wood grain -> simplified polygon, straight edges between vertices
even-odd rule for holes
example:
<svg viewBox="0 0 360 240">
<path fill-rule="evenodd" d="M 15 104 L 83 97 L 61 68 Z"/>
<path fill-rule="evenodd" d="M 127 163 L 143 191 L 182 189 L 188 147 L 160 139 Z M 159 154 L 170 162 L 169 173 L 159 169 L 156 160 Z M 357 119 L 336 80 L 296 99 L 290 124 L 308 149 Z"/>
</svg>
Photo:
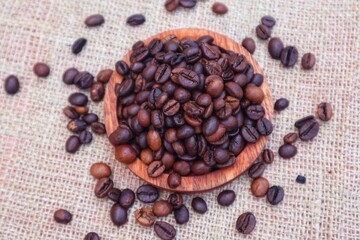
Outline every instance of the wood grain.
<svg viewBox="0 0 360 240">
<path fill-rule="evenodd" d="M 128 165 L 129 169 L 140 178 L 152 185 L 164 190 L 191 193 L 207 191 L 221 186 L 230 182 L 245 172 L 261 153 L 267 138 L 262 136 L 256 144 L 248 144 L 237 158 L 233 166 L 212 172 L 202 176 L 194 176 L 182 177 L 182 184 L 175 189 L 168 188 L 167 181 L 168 174 L 162 174 L 160 177 L 154 178 L 149 177 L 147 173 L 147 166 L 139 159 Z M 223 35 L 210 31 L 202 29 L 177 29 L 158 34 L 144 41 L 146 45 L 154 38 L 158 38 L 163 39 L 170 34 L 174 34 L 180 39 L 184 37 L 188 37 L 196 39 L 204 35 L 211 35 L 214 39 L 214 43 L 224 48 L 244 55 L 249 63 L 254 67 L 254 72 L 264 75 L 264 81 L 261 87 L 265 94 L 265 98 L 262 104 L 266 111 L 265 117 L 271 120 L 273 109 L 273 102 L 268 84 L 266 78 L 258 64 L 253 58 L 249 52 L 238 43 Z M 115 94 L 115 84 L 122 82 L 122 77 L 114 71 L 109 83 L 106 91 L 104 112 L 105 110 L 105 123 L 108 136 L 117 129 L 118 125 L 116 110 L 116 106 L 117 100 Z M 131 51 L 123 58 L 127 63 L 131 63 L 129 59 Z"/>
</svg>

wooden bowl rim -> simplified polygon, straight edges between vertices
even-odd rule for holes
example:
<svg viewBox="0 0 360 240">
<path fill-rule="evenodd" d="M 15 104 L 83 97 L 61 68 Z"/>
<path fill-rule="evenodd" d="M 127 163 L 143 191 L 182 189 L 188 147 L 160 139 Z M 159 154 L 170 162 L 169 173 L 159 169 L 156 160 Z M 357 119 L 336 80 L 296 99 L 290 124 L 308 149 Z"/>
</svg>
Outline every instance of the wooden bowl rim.
<svg viewBox="0 0 360 240">
<path fill-rule="evenodd" d="M 127 165 L 130 170 L 136 175 L 148 183 L 158 188 L 173 192 L 194 193 L 208 191 L 222 186 L 234 180 L 246 171 L 257 158 L 260 154 L 266 142 L 266 137 L 262 135 L 256 144 L 247 144 L 241 153 L 236 157 L 236 161 L 232 166 L 214 171 L 204 175 L 196 176 L 182 176 L 182 184 L 178 187 L 174 189 L 170 188 L 167 184 L 168 173 L 164 173 L 160 176 L 156 178 L 152 178 L 147 175 L 146 166 L 138 157 L 133 163 Z M 246 59 L 254 68 L 254 74 L 259 73 L 263 75 L 264 79 L 263 83 L 261 87 L 265 94 L 265 98 L 261 105 L 266 109 L 265 117 L 271 121 L 273 109 L 273 103 L 269 87 L 264 73 L 250 53 L 237 42 L 226 36 L 212 31 L 198 28 L 184 28 L 171 30 L 160 33 L 153 36 L 144 41 L 146 45 L 154 38 L 163 38 L 159 36 L 166 36 L 172 34 L 183 37 L 187 36 L 196 39 L 200 36 L 207 35 L 214 37 L 214 42 L 220 46 L 224 45 L 221 40 L 226 40 L 229 45 L 240 49 L 230 49 L 228 45 L 225 48 L 244 55 Z M 122 78 L 115 70 L 108 84 L 106 91 L 104 109 L 104 114 L 107 136 L 114 132 L 118 126 L 117 114 L 116 113 L 117 103 L 114 89 L 116 83 L 122 82 Z M 123 59 L 129 64 L 130 62 L 129 58 L 132 50 L 125 55 Z"/>
</svg>

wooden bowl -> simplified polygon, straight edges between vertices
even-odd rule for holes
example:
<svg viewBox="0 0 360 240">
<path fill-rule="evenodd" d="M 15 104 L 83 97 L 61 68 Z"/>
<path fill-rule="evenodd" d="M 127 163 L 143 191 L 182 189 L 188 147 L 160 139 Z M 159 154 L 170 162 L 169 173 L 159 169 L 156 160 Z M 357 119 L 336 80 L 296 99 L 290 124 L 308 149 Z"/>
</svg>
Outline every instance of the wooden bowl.
<svg viewBox="0 0 360 240">
<path fill-rule="evenodd" d="M 164 173 L 160 176 L 156 178 L 149 177 L 147 173 L 147 166 L 139 159 L 128 165 L 128 168 L 136 175 L 150 184 L 164 190 L 188 193 L 193 193 L 207 191 L 221 186 L 230 182 L 239 176 L 247 170 L 260 154 L 266 142 L 266 137 L 262 136 L 256 144 L 248 144 L 237 158 L 235 163 L 231 167 L 225 168 L 200 176 L 186 176 L 182 177 L 182 182 L 180 186 L 175 189 L 171 189 L 167 184 L 168 173 Z M 262 70 L 249 52 L 238 43 L 223 35 L 210 31 L 202 29 L 179 29 L 172 30 L 158 34 L 144 41 L 146 45 L 154 38 L 162 39 L 171 34 L 175 35 L 180 39 L 184 37 L 189 37 L 196 39 L 204 35 L 211 35 L 214 39 L 214 43 L 226 49 L 244 55 L 246 59 L 254 67 L 254 73 L 261 73 L 264 77 L 264 81 L 261 87 L 265 94 L 265 98 L 262 104 L 266 111 L 265 118 L 271 119 L 273 107 L 273 103 L 268 84 Z M 114 71 L 107 88 L 105 98 L 105 119 L 106 131 L 108 136 L 116 130 L 118 126 L 118 122 L 116 110 L 117 108 L 117 98 L 115 94 L 115 84 L 122 82 L 122 77 Z M 129 64 L 130 51 L 123 59 Z M 117 151 L 116 146 L 114 151 Z"/>
</svg>

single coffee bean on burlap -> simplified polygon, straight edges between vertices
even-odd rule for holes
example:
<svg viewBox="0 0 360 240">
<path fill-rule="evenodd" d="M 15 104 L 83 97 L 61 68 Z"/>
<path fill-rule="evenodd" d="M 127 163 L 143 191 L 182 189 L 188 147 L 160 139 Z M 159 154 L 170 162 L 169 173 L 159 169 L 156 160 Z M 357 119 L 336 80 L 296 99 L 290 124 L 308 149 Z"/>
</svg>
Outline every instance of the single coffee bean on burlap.
<svg viewBox="0 0 360 240">
<path fill-rule="evenodd" d="M 91 123 L 91 128 L 93 132 L 99 135 L 107 133 L 106 132 L 105 125 L 102 123 L 98 122 L 95 122 Z"/>
<path fill-rule="evenodd" d="M 217 195 L 217 200 L 219 204 L 219 205 L 224 206 L 228 206 L 232 204 L 235 200 L 236 196 L 234 191 L 232 190 L 225 190 L 221 192 L 220 192 L 218 196 Z"/>
<path fill-rule="evenodd" d="M 180 206 L 182 207 L 173 210 L 174 214 L 174 217 L 176 221 L 176 223 L 180 224 L 184 224 L 188 222 L 190 217 L 189 211 L 185 205 Z"/>
<path fill-rule="evenodd" d="M 64 108 L 63 111 L 64 115 L 71 119 L 74 119 L 79 118 L 80 115 L 76 112 L 75 108 L 70 106 L 68 106 Z"/>
<path fill-rule="evenodd" d="M 112 173 L 111 169 L 108 164 L 107 164 L 103 162 L 97 162 L 93 164 L 92 165 L 90 168 L 90 173 L 94 178 L 99 179 L 107 177 L 111 177 L 110 176 Z"/>
<path fill-rule="evenodd" d="M 280 59 L 282 50 L 283 50 L 284 46 L 280 38 L 274 37 L 275 38 L 271 38 L 268 44 L 268 49 L 270 56 L 274 59 Z"/>
<path fill-rule="evenodd" d="M 137 189 L 136 194 L 137 198 L 142 202 L 147 203 L 151 203 L 155 202 L 158 198 L 159 197 L 159 193 L 157 189 L 150 185 L 146 184 L 141 186 Z"/>
<path fill-rule="evenodd" d="M 79 72 L 76 68 L 70 68 L 66 70 L 63 74 L 62 79 L 65 84 L 69 85 L 74 84 L 74 80 L 76 76 Z"/>
<path fill-rule="evenodd" d="M 183 204 L 183 199 L 181 194 L 179 193 L 171 193 L 168 197 L 167 201 L 172 205 L 174 209 L 176 209 L 180 208 Z"/>
<path fill-rule="evenodd" d="M 267 164 L 269 164 L 273 162 L 274 160 L 274 154 L 272 150 L 268 149 L 264 149 L 264 150 L 262 154 L 263 161 Z"/>
<path fill-rule="evenodd" d="M 179 2 L 182 7 L 187 8 L 192 8 L 196 6 L 197 2 L 197 0 L 180 0 Z"/>
<path fill-rule="evenodd" d="M 152 210 L 155 216 L 162 217 L 164 217 L 170 214 L 173 210 L 173 206 L 165 200 L 161 200 L 156 202 L 155 202 L 153 206 Z"/>
<path fill-rule="evenodd" d="M 262 177 L 259 177 L 252 181 L 251 186 L 251 191 L 253 195 L 257 197 L 261 197 L 265 196 L 269 188 L 269 183 L 267 179 Z"/>
<path fill-rule="evenodd" d="M 107 197 L 112 201 L 116 203 L 118 203 L 120 198 L 121 192 L 121 190 L 117 188 L 113 188 L 107 193 Z"/>
<path fill-rule="evenodd" d="M 99 82 L 95 82 L 92 86 L 90 90 L 90 97 L 94 102 L 98 102 L 102 100 L 104 98 L 105 92 L 105 88 L 103 83 Z"/>
<path fill-rule="evenodd" d="M 256 33 L 257 37 L 263 40 L 266 40 L 271 37 L 271 31 L 269 27 L 263 24 L 261 24 L 256 27 Z"/>
<path fill-rule="evenodd" d="M 285 109 L 289 106 L 289 101 L 285 98 L 281 98 L 277 100 L 276 101 L 274 105 L 274 109 L 277 111 L 281 111 Z"/>
<path fill-rule="evenodd" d="M 84 106 L 75 106 L 75 111 L 80 115 L 86 115 L 88 113 L 89 109 L 88 107 Z"/>
<path fill-rule="evenodd" d="M 286 47 L 282 50 L 280 59 L 282 64 L 286 67 L 291 67 L 295 65 L 298 59 L 298 50 L 293 46 L 289 46 L 287 47 Z"/>
<path fill-rule="evenodd" d="M 94 191 L 95 195 L 99 198 L 103 198 L 107 196 L 107 194 L 113 187 L 113 182 L 109 177 L 106 177 L 99 179 L 94 189 Z"/>
<path fill-rule="evenodd" d="M 262 162 L 257 162 L 255 163 L 249 168 L 248 173 L 249 177 L 250 177 L 254 179 L 255 179 L 261 176 L 265 170 L 266 169 L 266 165 Z"/>
<path fill-rule="evenodd" d="M 128 209 L 129 208 L 134 204 L 135 200 L 135 194 L 131 189 L 127 188 L 125 190 L 124 188 L 121 192 L 119 200 L 119 204 L 124 208 Z"/>
<path fill-rule="evenodd" d="M 252 54 L 255 52 L 256 46 L 255 42 L 252 38 L 248 37 L 246 38 L 242 41 L 242 46 L 248 51 Z"/>
<path fill-rule="evenodd" d="M 214 3 L 212 7 L 212 11 L 217 14 L 222 15 L 226 14 L 228 12 L 228 8 L 225 4 L 220 2 L 215 2 L 217 3 Z"/>
<path fill-rule="evenodd" d="M 71 222 L 72 218 L 72 214 L 68 211 L 64 209 L 59 209 L 54 212 L 54 216 L 53 216 L 55 221 L 62 224 L 67 224 Z"/>
<path fill-rule="evenodd" d="M 46 77 L 50 74 L 50 70 L 49 66 L 45 63 L 38 62 L 40 63 L 36 63 L 33 68 L 33 72 L 34 72 L 36 76 L 41 77 Z"/>
<path fill-rule="evenodd" d="M 191 205 L 194 211 L 198 213 L 203 214 L 208 211 L 207 205 L 205 201 L 205 200 L 200 197 L 196 197 L 192 199 L 192 201 Z"/>
<path fill-rule="evenodd" d="M 285 144 L 280 147 L 278 152 L 281 157 L 287 159 L 294 157 L 297 153 L 297 148 L 293 145 L 289 144 Z"/>
<path fill-rule="evenodd" d="M 82 120 L 86 122 L 89 125 L 94 122 L 97 122 L 99 119 L 97 115 L 93 113 L 89 113 L 85 115 L 82 118 Z"/>
<path fill-rule="evenodd" d="M 135 14 L 128 17 L 126 22 L 131 26 L 137 26 L 143 24 L 146 20 L 144 16 L 145 15 L 139 14 Z"/>
<path fill-rule="evenodd" d="M 17 93 L 18 92 L 20 88 L 20 84 L 18 78 L 16 76 L 12 75 L 9 75 L 5 80 L 4 86 L 5 90 L 7 93 L 12 95 Z"/>
<path fill-rule="evenodd" d="M 249 234 L 252 232 L 256 225 L 256 219 L 254 215 L 250 212 L 246 212 L 246 213 L 241 214 L 237 220 L 236 224 L 236 228 L 240 233 L 245 234 Z"/>
<path fill-rule="evenodd" d="M 96 233 L 94 232 L 91 232 L 87 233 L 84 239 L 85 240 L 101 240 L 100 236 Z"/>
<path fill-rule="evenodd" d="M 297 142 L 295 141 L 299 138 L 298 137 L 297 133 L 289 133 L 285 135 L 283 139 L 284 143 L 291 144 L 295 142 Z"/>
<path fill-rule="evenodd" d="M 86 122 L 82 120 L 78 119 L 74 119 L 70 121 L 67 126 L 68 130 L 70 130 L 70 131 L 75 133 L 79 133 L 85 130 L 87 126 Z"/>
<path fill-rule="evenodd" d="M 71 94 L 68 98 L 69 103 L 76 106 L 83 106 L 87 105 L 88 102 L 88 98 L 85 94 L 78 92 Z"/>
<path fill-rule="evenodd" d="M 276 205 L 280 203 L 283 200 L 284 196 L 284 191 L 282 187 L 278 186 L 273 186 L 268 190 L 267 194 L 267 198 L 268 202 L 272 205 Z"/>
<path fill-rule="evenodd" d="M 299 130 L 299 136 L 302 141 L 307 141 L 311 140 L 316 137 L 319 131 L 319 123 L 315 120 L 311 120 L 313 121 L 307 121 Z"/>
<path fill-rule="evenodd" d="M 127 222 L 128 218 L 127 210 L 120 205 L 121 204 L 115 203 L 112 207 L 110 211 L 110 216 L 111 220 L 115 226 L 119 226 L 123 225 Z"/>
<path fill-rule="evenodd" d="M 176 230 L 171 224 L 161 221 L 157 221 L 154 225 L 154 230 L 158 237 L 162 239 L 163 240 L 171 240 L 175 238 L 176 234 Z"/>
<path fill-rule="evenodd" d="M 100 71 L 97 76 L 97 81 L 105 84 L 108 83 L 113 72 L 113 70 L 111 69 L 104 69 Z"/>
<path fill-rule="evenodd" d="M 69 137 L 66 142 L 65 147 L 66 151 L 69 153 L 75 153 L 79 148 L 81 144 L 81 142 L 78 136 L 74 135 L 73 135 Z"/>
<path fill-rule="evenodd" d="M 299 129 L 300 128 L 307 122 L 310 121 L 312 121 L 316 118 L 312 115 L 308 115 L 310 116 L 307 116 L 296 121 L 294 125 L 295 125 L 295 127 Z"/>
<path fill-rule="evenodd" d="M 276 21 L 272 16 L 266 15 L 267 16 L 263 16 L 261 19 L 261 23 L 265 25 L 270 28 L 274 27 L 276 23 Z"/>
<path fill-rule="evenodd" d="M 94 76 L 90 73 L 86 71 L 82 71 L 77 74 L 74 79 L 74 83 L 78 88 L 83 89 L 87 89 L 91 87 L 93 85 L 94 81 Z"/>
<path fill-rule="evenodd" d="M 163 5 L 165 5 L 165 9 L 170 12 L 174 11 L 179 5 L 179 0 L 166 0 L 165 4 Z"/>
<path fill-rule="evenodd" d="M 332 118 L 333 114 L 333 112 L 331 104 L 326 102 L 323 102 L 319 104 L 317 108 L 317 114 L 320 120 L 324 121 L 328 121 Z"/>
<path fill-rule="evenodd" d="M 136 223 L 137 221 L 140 225 L 148 227 L 153 225 L 156 219 L 156 218 L 151 208 L 145 207 L 138 209 L 135 211 L 135 215 Z"/>
<path fill-rule="evenodd" d="M 104 17 L 100 14 L 96 14 L 88 16 L 85 20 L 85 24 L 89 27 L 94 27 L 102 25 L 105 21 Z"/>
<path fill-rule="evenodd" d="M 303 55 L 301 62 L 303 69 L 308 70 L 313 68 L 315 64 L 316 61 L 315 56 L 315 55 L 311 53 L 307 53 Z"/>
<path fill-rule="evenodd" d="M 75 41 L 72 45 L 71 49 L 72 53 L 76 55 L 80 53 L 86 44 L 87 43 L 87 39 L 83 38 L 80 38 L 76 40 Z"/>
</svg>

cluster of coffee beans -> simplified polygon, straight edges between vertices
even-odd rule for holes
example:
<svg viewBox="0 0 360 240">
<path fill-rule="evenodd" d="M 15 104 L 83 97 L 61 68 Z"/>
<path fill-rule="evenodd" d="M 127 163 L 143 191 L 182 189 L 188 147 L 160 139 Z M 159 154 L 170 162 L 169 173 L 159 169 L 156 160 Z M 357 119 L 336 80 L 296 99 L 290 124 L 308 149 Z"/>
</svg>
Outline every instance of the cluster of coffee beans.
<svg viewBox="0 0 360 240">
<path fill-rule="evenodd" d="M 197 3 L 197 0 L 166 0 L 164 5 L 166 10 L 170 12 L 175 10 L 180 6 L 184 8 L 186 8 L 190 9 L 195 7 Z"/>
</svg>

